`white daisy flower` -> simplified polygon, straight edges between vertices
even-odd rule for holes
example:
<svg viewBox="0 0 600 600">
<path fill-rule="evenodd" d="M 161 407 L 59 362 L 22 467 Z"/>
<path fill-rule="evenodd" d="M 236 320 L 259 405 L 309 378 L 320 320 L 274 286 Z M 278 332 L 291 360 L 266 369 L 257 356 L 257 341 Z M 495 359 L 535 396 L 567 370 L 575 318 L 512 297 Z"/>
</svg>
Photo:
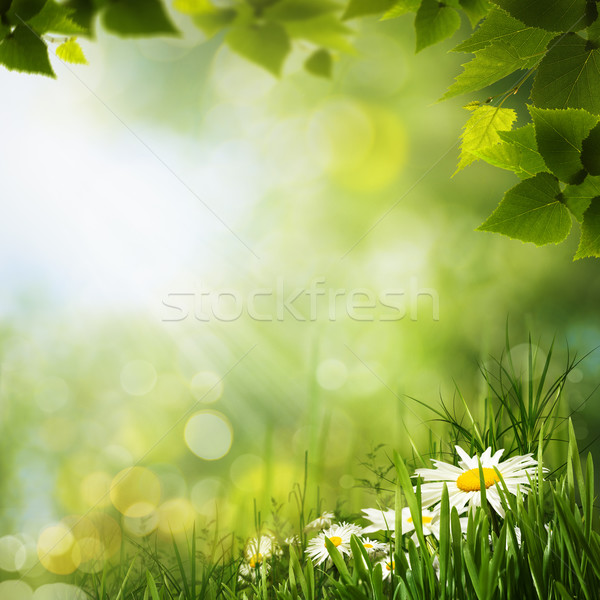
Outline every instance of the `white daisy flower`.
<svg viewBox="0 0 600 600">
<path fill-rule="evenodd" d="M 259 554 L 241 563 L 239 567 L 239 573 L 238 580 L 242 582 L 247 581 L 255 582 L 261 578 L 263 569 L 267 574 L 270 569 L 270 565 L 268 564 L 263 556 Z"/>
<path fill-rule="evenodd" d="M 350 554 L 350 546 L 351 536 L 360 534 L 361 528 L 355 525 L 347 523 L 333 524 L 331 527 L 321 532 L 314 538 L 310 540 L 305 551 L 315 565 L 319 565 L 328 559 L 329 555 L 326 546 L 325 540 L 328 538 L 342 554 Z"/>
<path fill-rule="evenodd" d="M 395 568 L 395 563 L 393 559 L 388 554 L 380 560 L 377 564 L 380 564 L 382 569 L 382 578 L 384 581 L 390 578 Z"/>
<path fill-rule="evenodd" d="M 380 562 L 382 569 L 382 576 L 383 580 L 389 579 L 394 571 L 395 565 L 394 561 L 390 559 L 389 555 L 387 555 Z M 439 581 L 440 567 L 439 560 L 437 555 L 433 557 L 432 565 L 435 576 Z M 410 557 L 405 551 L 405 556 L 408 564 L 408 568 L 411 569 Z"/>
<path fill-rule="evenodd" d="M 376 556 L 389 550 L 389 544 L 369 539 L 370 538 L 364 538 L 361 540 L 363 546 L 367 552 L 371 556 Z"/>
<path fill-rule="evenodd" d="M 318 517 L 306 525 L 304 531 L 308 532 L 311 531 L 319 531 L 331 527 L 332 523 L 336 516 L 331 512 L 324 512 Z"/>
<path fill-rule="evenodd" d="M 261 563 L 264 558 L 268 558 L 275 554 L 280 553 L 275 539 L 271 534 L 265 533 L 259 536 L 248 540 L 244 549 L 244 554 L 248 562 L 253 561 Z"/>
<path fill-rule="evenodd" d="M 434 460 L 435 469 L 417 469 L 414 474 L 423 478 L 425 482 L 421 486 L 422 505 L 427 508 L 441 501 L 444 482 L 448 489 L 450 507 L 455 506 L 460 514 L 470 507 L 479 506 L 481 502 L 481 489 L 477 454 L 471 457 L 457 445 L 456 450 L 461 459 L 458 467 L 441 461 Z M 501 449 L 491 456 L 491 448 L 487 448 L 480 458 L 486 489 L 486 496 L 490 505 L 502 518 L 505 514 L 501 504 L 499 490 L 496 484 L 499 480 L 494 467 L 498 470 L 509 492 L 516 495 L 518 488 L 524 495 L 529 492 L 529 478 L 535 479 L 537 471 L 537 462 L 531 454 L 516 456 L 502 462 L 499 459 L 505 450 Z"/>
</svg>

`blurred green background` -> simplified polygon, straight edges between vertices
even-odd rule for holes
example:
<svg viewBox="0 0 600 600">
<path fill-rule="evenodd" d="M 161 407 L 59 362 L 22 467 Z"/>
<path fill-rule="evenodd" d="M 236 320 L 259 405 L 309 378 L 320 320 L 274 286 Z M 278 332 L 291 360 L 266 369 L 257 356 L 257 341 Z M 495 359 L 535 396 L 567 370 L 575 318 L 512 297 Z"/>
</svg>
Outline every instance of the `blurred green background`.
<svg viewBox="0 0 600 600">
<path fill-rule="evenodd" d="M 57 62 L 58 81 L 1 72 L 4 145 L 0 171 L 3 211 L 1 222 L 0 437 L 0 567 L 8 572 L 32 568 L 41 531 L 51 540 L 61 536 L 55 524 L 67 515 L 104 514 L 101 528 L 139 538 L 157 529 L 163 537 L 218 518 L 220 527 L 246 534 L 254 528 L 254 503 L 266 515 L 273 496 L 291 519 L 288 493 L 303 476 L 305 451 L 309 460 L 310 506 L 315 506 L 317 485 L 326 510 L 344 501 L 345 512 L 357 511 L 374 498 L 356 485 L 367 453 L 378 444 L 410 454 L 409 434 L 424 450 L 444 429 L 406 395 L 434 404 L 453 397 L 455 382 L 475 408 L 485 391 L 477 367 L 503 351 L 507 319 L 518 362 L 530 331 L 542 357 L 556 337 L 559 370 L 568 351 L 583 354 L 600 343 L 598 266 L 592 259 L 572 262 L 577 236 L 565 244 L 539 249 L 497 235 L 474 232 L 517 178 L 479 163 L 452 178 L 458 155 L 457 139 L 467 114 L 461 107 L 467 100 L 437 103 L 465 57 L 450 53 L 453 40 L 416 55 L 410 18 L 381 23 L 367 19 L 357 23 L 356 56 L 340 56 L 331 81 L 310 76 L 302 68 L 302 54 L 293 54 L 280 81 L 231 52 L 217 39 L 202 43 L 201 34 L 175 15 L 186 34 L 181 40 L 122 41 L 100 32 L 98 42 L 83 44 L 91 66 L 66 69 Z M 597 394 L 578 409 L 599 382 L 600 353 L 593 353 L 572 373 L 567 396 L 580 444 L 599 451 L 595 438 L 600 419 Z M 144 467 L 128 474 L 110 494 L 111 480 L 133 465 Z M 47 567 L 55 573 L 69 572 L 69 564 Z M 281 303 L 299 293 L 290 311 Z"/>
</svg>

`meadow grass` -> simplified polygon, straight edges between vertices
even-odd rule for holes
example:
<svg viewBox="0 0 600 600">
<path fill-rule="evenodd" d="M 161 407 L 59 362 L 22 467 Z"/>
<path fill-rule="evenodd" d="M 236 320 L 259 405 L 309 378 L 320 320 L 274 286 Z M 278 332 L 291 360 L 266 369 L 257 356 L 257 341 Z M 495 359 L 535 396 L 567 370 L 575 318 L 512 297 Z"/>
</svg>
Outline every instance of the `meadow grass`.
<svg viewBox="0 0 600 600">
<path fill-rule="evenodd" d="M 436 419 L 445 422 L 447 443 L 432 439 L 426 451 L 420 451 L 416 442 L 409 460 L 383 447 L 384 461 L 377 464 L 377 450 L 367 457 L 373 478 L 362 481 L 374 491 L 376 509 L 395 509 L 393 520 L 367 539 L 362 515 L 324 513 L 319 499 L 311 509 L 307 499 L 308 460 L 305 464 L 304 481 L 296 485 L 288 500 L 296 505 L 295 537 L 289 538 L 275 500 L 266 523 L 255 506 L 255 537 L 250 540 L 238 539 L 233 533 L 221 531 L 217 523 L 172 540 L 171 546 L 160 545 L 153 536 L 124 542 L 119 560 L 106 563 L 98 573 L 73 575 L 69 580 L 95 600 L 192 600 L 201 599 L 313 600 L 324 599 L 357 600 L 405 600 L 456 599 L 463 600 L 600 598 L 600 526 L 594 488 L 594 464 L 590 453 L 582 461 L 571 421 L 561 401 L 569 373 L 580 363 L 571 357 L 557 375 L 551 376 L 552 350 L 539 365 L 531 340 L 526 370 L 518 371 L 508 354 L 482 373 L 488 392 L 477 413 L 458 392 L 454 409 L 441 402 L 439 407 L 429 407 Z M 432 457 L 456 467 L 460 458 L 454 447 L 459 445 L 478 465 L 469 472 L 474 507 L 456 505 L 461 492 L 453 482 L 444 484 L 431 514 L 423 500 L 428 491 L 427 476 L 415 477 L 414 466 L 429 467 Z M 528 454 L 527 483 L 516 488 L 501 474 L 506 462 Z M 488 447 L 493 452 L 505 449 L 500 462 L 488 463 L 484 453 Z M 546 463 L 545 455 L 563 456 L 559 464 Z M 369 544 L 379 548 L 378 552 L 369 551 Z M 316 561 L 314 550 L 322 557 Z"/>
</svg>

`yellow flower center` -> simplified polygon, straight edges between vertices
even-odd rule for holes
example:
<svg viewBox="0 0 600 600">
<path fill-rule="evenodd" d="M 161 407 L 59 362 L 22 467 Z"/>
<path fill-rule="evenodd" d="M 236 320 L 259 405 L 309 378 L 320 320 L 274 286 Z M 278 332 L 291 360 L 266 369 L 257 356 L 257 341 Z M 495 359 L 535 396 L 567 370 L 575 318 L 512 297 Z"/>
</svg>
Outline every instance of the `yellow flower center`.
<svg viewBox="0 0 600 600">
<path fill-rule="evenodd" d="M 367 543 L 366 544 L 365 542 L 364 547 L 369 549 L 372 548 L 373 548 L 373 544 Z"/>
<path fill-rule="evenodd" d="M 262 554 L 259 553 L 252 556 L 249 561 L 249 566 L 253 569 L 260 565 L 262 562 L 263 558 Z"/>
<path fill-rule="evenodd" d="M 337 547 L 341 545 L 342 543 L 342 538 L 338 536 L 333 536 L 329 538 L 333 545 Z"/>
<path fill-rule="evenodd" d="M 386 564 L 385 566 L 388 571 L 392 571 L 394 568 L 394 562 L 386 562 Z"/>
<path fill-rule="evenodd" d="M 464 492 L 481 491 L 479 469 L 475 468 L 476 469 L 471 469 L 461 474 L 456 481 L 457 487 Z M 486 489 L 495 484 L 500 479 L 493 468 L 482 468 L 484 479 Z"/>
<path fill-rule="evenodd" d="M 428 516 L 422 515 L 422 524 L 428 524 L 432 522 L 433 518 Z M 413 521 L 412 517 L 408 517 L 407 522 L 409 523 L 413 523 Z"/>
</svg>

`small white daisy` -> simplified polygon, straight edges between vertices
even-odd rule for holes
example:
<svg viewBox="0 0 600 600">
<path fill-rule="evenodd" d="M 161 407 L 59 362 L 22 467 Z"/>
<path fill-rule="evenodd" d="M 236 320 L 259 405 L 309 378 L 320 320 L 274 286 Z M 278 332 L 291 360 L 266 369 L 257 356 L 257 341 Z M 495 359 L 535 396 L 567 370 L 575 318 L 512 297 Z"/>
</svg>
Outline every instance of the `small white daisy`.
<svg viewBox="0 0 600 600">
<path fill-rule="evenodd" d="M 382 569 L 382 579 L 385 580 L 390 579 L 395 567 L 395 564 L 392 558 L 388 555 L 384 556 L 377 564 L 380 564 Z"/>
<path fill-rule="evenodd" d="M 450 507 L 455 506 L 460 514 L 470 507 L 479 506 L 481 502 L 481 488 L 477 454 L 471 457 L 457 445 L 456 450 L 461 459 L 458 467 L 441 461 L 434 460 L 435 469 L 416 469 L 415 475 L 422 477 L 425 482 L 421 486 L 422 505 L 427 508 L 441 501 L 444 482 L 448 489 Z M 513 457 L 501 463 L 500 458 L 505 450 L 501 449 L 491 456 L 491 448 L 487 448 L 480 458 L 486 489 L 486 496 L 490 505 L 502 518 L 505 514 L 500 500 L 500 494 L 496 483 L 500 480 L 493 467 L 498 470 L 509 492 L 516 495 L 518 488 L 524 495 L 529 492 L 529 478 L 536 479 L 537 462 L 530 454 Z"/>
<path fill-rule="evenodd" d="M 319 531 L 331 527 L 332 523 L 335 518 L 334 514 L 331 512 L 324 512 L 318 517 L 306 525 L 304 530 L 307 532 L 314 531 Z"/>
<path fill-rule="evenodd" d="M 276 541 L 272 534 L 264 533 L 258 537 L 250 538 L 246 543 L 244 550 L 244 554 L 248 562 L 253 561 L 260 562 L 265 558 L 271 557 L 274 554 L 280 553 Z"/>
<path fill-rule="evenodd" d="M 261 578 L 263 569 L 267 574 L 270 569 L 270 565 L 268 564 L 263 556 L 259 554 L 241 563 L 239 567 L 239 575 L 238 580 L 242 582 L 245 581 L 250 581 L 255 582 Z"/>
<path fill-rule="evenodd" d="M 309 541 L 306 549 L 306 553 L 311 559 L 316 566 L 328 560 L 329 556 L 325 541 L 327 537 L 342 554 L 350 554 L 350 544 L 352 535 L 359 535 L 361 530 L 358 526 L 347 523 L 333 524 L 331 527 L 321 532 L 314 538 Z"/>
<path fill-rule="evenodd" d="M 369 555 L 373 557 L 380 555 L 385 552 L 389 550 L 389 544 L 388 544 L 367 538 L 363 538 L 361 541 L 363 546 L 366 550 Z"/>
</svg>

